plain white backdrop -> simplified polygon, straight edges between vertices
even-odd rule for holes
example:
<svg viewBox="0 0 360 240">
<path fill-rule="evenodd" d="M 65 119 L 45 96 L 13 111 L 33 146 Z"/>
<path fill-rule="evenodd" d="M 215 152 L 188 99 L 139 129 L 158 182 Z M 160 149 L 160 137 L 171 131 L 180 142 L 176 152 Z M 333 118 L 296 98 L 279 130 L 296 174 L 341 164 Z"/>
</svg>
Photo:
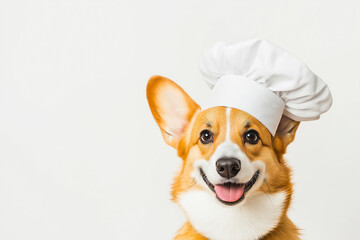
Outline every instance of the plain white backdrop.
<svg viewBox="0 0 360 240">
<path fill-rule="evenodd" d="M 203 103 L 210 91 L 201 78 L 198 69 L 199 55 L 217 41 L 240 41 L 258 37 L 263 37 L 287 49 L 301 59 L 330 86 L 334 99 L 333 107 L 320 120 L 301 124 L 295 141 L 288 150 L 287 159 L 293 170 L 295 186 L 294 200 L 290 212 L 291 219 L 303 230 L 303 239 L 311 240 L 360 239 L 360 196 L 359 192 L 360 160 L 359 134 L 360 102 L 360 0 L 298 0 L 176 1 L 160 0 L 150 1 L 122 0 L 4 1 L 0 2 L 0 240 L 45 240 L 150 239 L 159 240 L 172 238 L 185 219 L 180 209 L 170 201 L 170 183 L 181 162 L 174 150 L 165 144 L 148 108 L 145 93 L 146 83 L 150 76 L 160 74 L 171 78 L 184 88 L 199 103 Z"/>
</svg>

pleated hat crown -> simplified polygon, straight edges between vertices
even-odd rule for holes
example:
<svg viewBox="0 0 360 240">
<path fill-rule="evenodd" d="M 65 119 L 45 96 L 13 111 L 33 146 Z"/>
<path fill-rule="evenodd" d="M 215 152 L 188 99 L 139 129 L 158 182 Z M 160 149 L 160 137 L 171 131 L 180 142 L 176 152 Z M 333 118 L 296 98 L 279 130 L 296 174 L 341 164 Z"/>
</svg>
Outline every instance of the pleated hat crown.
<svg viewBox="0 0 360 240">
<path fill-rule="evenodd" d="M 332 103 L 332 97 L 328 86 L 301 61 L 285 50 L 263 39 L 255 39 L 249 41 L 237 43 L 231 43 L 221 42 L 216 44 L 204 53 L 200 62 L 200 70 L 203 77 L 212 90 L 209 98 L 205 105 L 205 109 L 218 106 L 222 106 L 236 108 L 244 111 L 257 118 L 274 136 L 282 116 L 282 114 L 296 121 L 306 121 L 319 119 L 320 115 L 328 110 Z"/>
</svg>

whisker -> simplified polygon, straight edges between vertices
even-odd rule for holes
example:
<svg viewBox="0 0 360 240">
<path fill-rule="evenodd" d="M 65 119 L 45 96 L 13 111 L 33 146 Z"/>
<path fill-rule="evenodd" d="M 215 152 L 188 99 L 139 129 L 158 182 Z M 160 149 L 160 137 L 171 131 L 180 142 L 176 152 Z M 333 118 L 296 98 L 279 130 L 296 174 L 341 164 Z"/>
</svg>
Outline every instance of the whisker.
<svg viewBox="0 0 360 240">
<path fill-rule="evenodd" d="M 275 208 L 273 201 L 271 199 L 267 193 L 265 191 L 265 193 L 267 197 L 270 201 L 272 204 L 273 208 Z"/>
<path fill-rule="evenodd" d="M 191 184 L 188 188 L 187 190 L 188 190 L 193 187 L 196 183 L 195 179 L 194 178 Z"/>
<path fill-rule="evenodd" d="M 265 177 L 264 181 L 266 184 L 268 188 L 269 191 L 270 189 L 270 187 L 267 181 L 266 182 L 266 178 Z"/>
<path fill-rule="evenodd" d="M 273 208 L 275 208 L 274 204 L 269 195 L 264 191 L 264 192 L 269 200 L 271 201 Z M 270 189 L 270 187 L 267 181 L 266 182 L 266 178 L 265 177 L 264 181 L 266 184 L 268 188 L 269 191 Z"/>
</svg>

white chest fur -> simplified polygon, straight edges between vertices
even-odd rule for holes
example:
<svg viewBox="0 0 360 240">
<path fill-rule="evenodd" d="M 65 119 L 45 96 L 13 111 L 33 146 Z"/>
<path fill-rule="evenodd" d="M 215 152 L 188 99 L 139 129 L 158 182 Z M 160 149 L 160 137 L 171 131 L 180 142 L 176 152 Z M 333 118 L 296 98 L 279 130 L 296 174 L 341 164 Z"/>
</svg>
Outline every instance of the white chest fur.
<svg viewBox="0 0 360 240">
<path fill-rule="evenodd" d="M 283 204 L 287 195 L 283 192 L 273 194 L 253 193 L 246 197 L 246 201 L 236 206 L 226 206 L 222 204 L 208 191 L 193 191 L 182 194 L 178 201 L 185 211 L 193 227 L 200 233 L 212 240 L 256 240 L 263 236 L 275 227 L 278 223 L 282 212 Z"/>
</svg>

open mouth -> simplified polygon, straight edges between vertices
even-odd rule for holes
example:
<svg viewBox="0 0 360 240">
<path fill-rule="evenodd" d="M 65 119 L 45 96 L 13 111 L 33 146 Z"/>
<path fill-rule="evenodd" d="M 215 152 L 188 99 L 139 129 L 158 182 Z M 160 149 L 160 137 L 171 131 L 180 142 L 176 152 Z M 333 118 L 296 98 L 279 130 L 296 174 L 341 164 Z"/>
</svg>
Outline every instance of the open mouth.
<svg viewBox="0 0 360 240">
<path fill-rule="evenodd" d="M 245 193 L 249 191 L 256 182 L 260 174 L 260 171 L 258 170 L 254 173 L 253 177 L 246 183 L 238 184 L 240 183 L 228 182 L 223 184 L 219 184 L 213 185 L 208 179 L 204 171 L 200 168 L 200 173 L 204 181 L 208 186 L 216 195 L 217 199 L 221 202 L 227 205 L 234 205 L 240 202 L 244 199 L 245 195 Z"/>
</svg>

